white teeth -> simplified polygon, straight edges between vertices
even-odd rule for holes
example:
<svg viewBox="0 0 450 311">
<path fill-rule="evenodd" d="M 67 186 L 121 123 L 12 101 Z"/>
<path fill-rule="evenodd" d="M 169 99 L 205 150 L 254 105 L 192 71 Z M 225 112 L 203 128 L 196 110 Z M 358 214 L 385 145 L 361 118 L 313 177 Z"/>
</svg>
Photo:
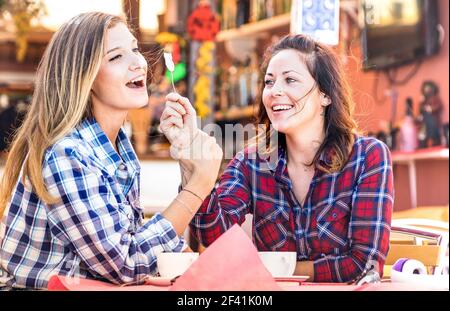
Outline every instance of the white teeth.
<svg viewBox="0 0 450 311">
<path fill-rule="evenodd" d="M 135 79 L 130 81 L 129 83 L 134 83 L 139 81 L 143 81 L 145 79 L 143 77 L 139 77 Z"/>
<path fill-rule="evenodd" d="M 278 105 L 271 108 L 275 111 L 284 110 L 288 110 L 292 108 L 294 106 L 286 105 Z"/>
</svg>

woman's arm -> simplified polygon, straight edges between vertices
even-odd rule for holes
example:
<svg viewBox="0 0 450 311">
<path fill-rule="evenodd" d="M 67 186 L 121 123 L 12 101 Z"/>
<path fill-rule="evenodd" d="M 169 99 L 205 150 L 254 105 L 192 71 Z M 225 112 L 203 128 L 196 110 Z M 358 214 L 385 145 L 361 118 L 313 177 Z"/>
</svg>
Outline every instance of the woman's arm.
<svg viewBox="0 0 450 311">
<path fill-rule="evenodd" d="M 193 186 L 200 193 L 206 192 L 205 197 L 210 193 L 212 186 L 203 186 L 204 182 L 216 181 L 218 169 L 213 164 L 207 160 L 213 153 L 203 146 L 196 144 L 196 137 L 204 136 L 216 141 L 211 137 L 197 128 L 196 113 L 188 99 L 172 93 L 167 96 L 166 107 L 162 115 L 160 128 L 171 143 L 171 156 L 180 161 L 182 185 L 183 189 L 193 190 Z M 222 177 L 220 182 L 206 199 L 198 210 L 191 223 L 191 229 L 203 245 L 209 245 L 232 225 L 236 223 L 240 224 L 245 220 L 245 216 L 248 212 L 248 207 L 250 200 L 250 189 L 246 177 L 247 172 L 242 154 L 241 159 L 238 155 L 230 164 Z M 202 172 L 201 176 L 194 182 L 197 172 Z"/>
<path fill-rule="evenodd" d="M 175 156 L 181 157 L 180 163 L 188 162 L 192 168 L 188 182 L 184 185 L 183 189 L 171 205 L 162 213 L 164 217 L 172 223 L 177 233 L 181 235 L 188 226 L 194 215 L 198 210 L 203 201 L 209 194 L 214 186 L 218 173 L 222 157 L 222 149 L 217 145 L 216 140 L 205 133 L 201 132 L 194 140 L 191 146 L 192 150 L 184 150 L 185 154 L 181 153 Z M 199 150 L 198 157 L 190 152 L 195 150 Z"/>
<path fill-rule="evenodd" d="M 350 251 L 347 255 L 339 256 L 330 255 L 314 261 L 314 280 L 318 282 L 346 282 L 354 279 L 361 274 L 363 270 L 373 264 L 377 265 L 378 272 L 382 275 L 384 263 L 389 249 L 390 226 L 394 199 L 393 177 L 390 153 L 386 145 L 375 139 L 370 139 L 365 149 L 365 161 L 353 195 L 349 228 Z"/>
<path fill-rule="evenodd" d="M 251 188 L 249 182 L 249 169 L 245 162 L 245 157 L 244 152 L 240 152 L 235 157 L 228 165 L 220 179 L 211 193 L 205 200 L 197 213 L 192 220 L 190 227 L 192 232 L 197 238 L 202 245 L 207 246 L 212 243 L 233 225 L 237 223 L 240 225 L 245 221 L 246 214 L 250 213 L 251 203 Z"/>
<path fill-rule="evenodd" d="M 172 204 L 163 212 L 164 217 L 172 223 L 175 229 L 180 235 L 184 232 L 192 218 L 199 208 L 203 201 L 211 191 L 216 181 L 223 155 L 222 150 L 214 138 L 201 131 L 196 129 L 192 142 L 185 142 L 185 148 L 178 148 L 175 144 L 171 145 L 171 156 L 179 160 L 180 165 L 185 165 L 189 171 L 188 179 L 184 184 L 183 190 L 179 194 Z M 165 124 L 166 120 L 162 120 L 162 128 L 167 128 L 170 126 Z M 184 208 L 184 213 L 179 211 Z M 189 133 L 186 137 L 190 137 Z"/>
<path fill-rule="evenodd" d="M 44 164 L 43 174 L 45 183 L 51 195 L 62 200 L 58 203 L 48 206 L 47 215 L 51 231 L 54 238 L 59 239 L 66 247 L 79 256 L 93 274 L 101 276 L 114 283 L 121 283 L 135 281 L 148 274 L 156 273 L 156 255 L 161 252 L 181 252 L 187 243 L 179 236 L 170 222 L 158 214 L 142 226 L 135 228 L 132 218 L 126 213 L 128 202 L 118 202 L 112 199 L 114 195 L 109 188 L 107 179 L 100 171 L 88 165 L 89 160 L 80 156 L 72 146 L 64 147 L 60 146 L 51 151 Z"/>
</svg>

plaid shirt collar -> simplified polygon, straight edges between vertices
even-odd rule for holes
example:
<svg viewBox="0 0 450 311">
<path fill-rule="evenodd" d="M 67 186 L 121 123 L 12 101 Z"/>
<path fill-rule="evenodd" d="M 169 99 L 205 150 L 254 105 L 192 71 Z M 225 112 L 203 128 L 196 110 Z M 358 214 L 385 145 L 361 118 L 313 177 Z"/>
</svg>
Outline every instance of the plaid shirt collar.
<svg viewBox="0 0 450 311">
<path fill-rule="evenodd" d="M 98 123 L 94 118 L 86 118 L 78 125 L 76 129 L 79 134 L 93 149 L 96 156 L 103 164 L 108 172 L 113 175 L 119 167 L 121 163 L 125 162 L 128 166 L 128 169 L 134 172 L 140 171 L 140 166 L 137 157 L 129 140 L 122 128 L 119 129 L 117 140 L 117 144 L 119 153 L 117 153 L 112 144 Z"/>
</svg>

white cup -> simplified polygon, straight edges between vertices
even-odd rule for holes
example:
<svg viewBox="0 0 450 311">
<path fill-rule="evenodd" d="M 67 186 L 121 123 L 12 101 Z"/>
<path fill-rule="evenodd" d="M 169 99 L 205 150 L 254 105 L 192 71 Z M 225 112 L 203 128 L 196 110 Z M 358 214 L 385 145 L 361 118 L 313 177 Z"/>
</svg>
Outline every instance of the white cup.
<svg viewBox="0 0 450 311">
<path fill-rule="evenodd" d="M 292 276 L 295 270 L 297 256 L 296 252 L 258 252 L 260 258 L 267 270 L 271 273 L 273 277 L 285 277 Z"/>
<path fill-rule="evenodd" d="M 157 265 L 160 277 L 173 278 L 182 275 L 199 256 L 199 253 L 191 252 L 174 252 L 172 253 L 168 252 L 164 252 L 157 255 Z"/>
</svg>

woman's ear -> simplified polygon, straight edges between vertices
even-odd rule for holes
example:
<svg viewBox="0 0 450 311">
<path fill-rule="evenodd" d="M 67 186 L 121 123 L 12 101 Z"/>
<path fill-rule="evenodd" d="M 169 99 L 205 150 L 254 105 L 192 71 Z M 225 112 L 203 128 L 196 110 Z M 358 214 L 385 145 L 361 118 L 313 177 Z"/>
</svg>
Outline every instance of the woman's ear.
<svg viewBox="0 0 450 311">
<path fill-rule="evenodd" d="M 325 107 L 330 105 L 331 103 L 331 99 L 326 95 L 322 93 L 322 104 L 321 102 L 322 106 L 324 106 Z"/>
</svg>

